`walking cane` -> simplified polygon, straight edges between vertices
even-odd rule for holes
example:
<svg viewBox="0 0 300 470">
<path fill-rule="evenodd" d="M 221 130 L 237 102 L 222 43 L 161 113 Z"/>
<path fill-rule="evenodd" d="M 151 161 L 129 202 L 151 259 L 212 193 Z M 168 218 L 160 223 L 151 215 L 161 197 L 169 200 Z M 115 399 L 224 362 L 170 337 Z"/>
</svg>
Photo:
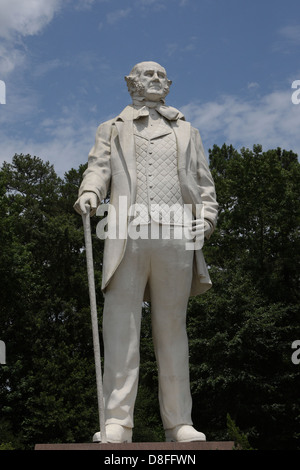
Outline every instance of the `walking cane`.
<svg viewBox="0 0 300 470">
<path fill-rule="evenodd" d="M 105 427 L 104 405 L 102 381 L 100 344 L 99 337 L 97 311 L 96 300 L 95 283 L 94 270 L 93 255 L 91 231 L 90 220 L 90 207 L 86 206 L 87 211 L 86 214 L 82 214 L 85 242 L 87 267 L 89 290 L 90 304 L 92 324 L 94 354 L 96 374 L 97 392 L 99 419 L 101 438 L 101 442 L 106 443 L 107 441 Z"/>
</svg>

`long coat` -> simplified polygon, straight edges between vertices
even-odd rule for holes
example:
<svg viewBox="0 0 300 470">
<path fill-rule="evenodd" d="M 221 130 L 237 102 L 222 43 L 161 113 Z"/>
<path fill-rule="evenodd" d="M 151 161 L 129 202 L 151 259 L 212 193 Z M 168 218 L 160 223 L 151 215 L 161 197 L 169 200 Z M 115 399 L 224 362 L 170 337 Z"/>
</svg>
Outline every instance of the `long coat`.
<svg viewBox="0 0 300 470">
<path fill-rule="evenodd" d="M 110 204 L 114 207 L 115 211 L 108 212 L 108 227 L 112 224 L 116 224 L 116 233 L 127 234 L 127 217 L 119 213 L 119 196 L 126 197 L 128 208 L 135 203 L 137 186 L 136 161 L 134 136 L 133 131 L 133 120 L 136 116 L 137 110 L 131 106 L 127 106 L 117 117 L 101 124 L 98 128 L 94 145 L 89 154 L 88 161 L 88 167 L 83 176 L 83 180 L 79 190 L 79 197 L 83 192 L 90 191 L 96 193 L 100 202 L 105 198 L 110 188 Z M 218 207 L 216 200 L 214 183 L 205 156 L 199 131 L 186 122 L 182 114 L 178 111 L 175 119 L 169 121 L 174 131 L 177 143 L 178 165 L 178 174 L 181 191 L 184 204 L 190 204 L 195 208 L 197 204 L 204 204 L 204 217 L 214 229 L 216 223 Z M 108 237 L 105 241 L 102 278 L 102 290 L 105 292 L 110 280 L 121 262 L 126 248 L 126 235 L 122 238 L 112 239 Z M 191 290 L 191 295 L 201 294 L 208 290 L 212 285 L 201 248 L 194 253 L 193 280 Z M 144 300 L 149 300 L 146 288 Z"/>
</svg>

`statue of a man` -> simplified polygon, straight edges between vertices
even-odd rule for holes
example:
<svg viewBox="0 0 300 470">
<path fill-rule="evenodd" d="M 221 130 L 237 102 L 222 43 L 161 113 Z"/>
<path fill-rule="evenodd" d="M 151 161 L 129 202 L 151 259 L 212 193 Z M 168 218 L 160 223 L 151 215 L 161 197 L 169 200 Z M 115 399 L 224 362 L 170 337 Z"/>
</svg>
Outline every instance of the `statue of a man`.
<svg viewBox="0 0 300 470">
<path fill-rule="evenodd" d="M 118 116 L 100 125 L 97 131 L 95 143 L 89 154 L 88 163 L 79 192 L 79 197 L 74 207 L 81 214 L 86 212 L 86 204 L 90 205 L 92 215 L 110 189 L 110 206 L 114 209 L 108 212 L 108 227 L 113 226 L 116 236 L 106 238 L 103 263 L 102 288 L 105 297 L 103 319 L 104 363 L 103 388 L 105 407 L 105 424 L 108 443 L 131 442 L 132 436 L 134 406 L 138 387 L 140 326 L 143 300 L 151 301 L 151 316 L 154 348 L 158 367 L 160 411 L 167 441 L 184 442 L 205 440 L 205 434 L 194 429 L 191 418 L 192 402 L 190 389 L 188 340 L 186 329 L 186 313 L 189 296 L 205 292 L 212 286 L 201 248 L 197 249 L 188 248 L 191 237 L 209 238 L 215 227 L 218 207 L 213 180 L 205 156 L 199 132 L 188 123 L 181 112 L 164 104 L 171 84 L 163 67 L 156 62 L 142 62 L 135 66 L 126 80 L 133 101 Z M 139 226 L 144 228 L 143 236 L 130 236 L 129 228 L 132 218 L 132 207 L 139 208 Z M 191 219 L 188 230 L 183 214 L 186 207 L 190 209 Z M 172 207 L 172 217 L 163 218 L 167 207 Z M 168 222 L 169 228 L 168 236 L 162 236 L 162 229 Z M 94 435 L 94 441 L 102 441 L 99 432 Z M 174 235 L 180 226 L 182 236 Z"/>
</svg>

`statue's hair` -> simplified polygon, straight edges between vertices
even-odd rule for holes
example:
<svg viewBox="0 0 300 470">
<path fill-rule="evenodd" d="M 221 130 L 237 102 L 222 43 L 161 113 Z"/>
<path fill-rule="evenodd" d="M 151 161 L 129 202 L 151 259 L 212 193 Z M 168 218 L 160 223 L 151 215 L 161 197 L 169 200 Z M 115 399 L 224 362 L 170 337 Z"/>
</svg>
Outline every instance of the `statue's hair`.
<svg viewBox="0 0 300 470">
<path fill-rule="evenodd" d="M 125 76 L 125 81 L 126 81 L 129 93 L 132 95 L 137 93 L 139 95 L 143 93 L 144 88 L 139 79 L 141 72 L 141 65 L 145 64 L 146 63 L 153 63 L 155 62 L 141 62 L 137 64 L 133 67 L 133 68 L 128 76 Z M 165 96 L 169 93 L 169 89 L 172 82 L 171 80 L 167 79 L 167 86 L 164 88 Z M 158 65 L 161 65 L 159 64 L 155 63 Z"/>
</svg>

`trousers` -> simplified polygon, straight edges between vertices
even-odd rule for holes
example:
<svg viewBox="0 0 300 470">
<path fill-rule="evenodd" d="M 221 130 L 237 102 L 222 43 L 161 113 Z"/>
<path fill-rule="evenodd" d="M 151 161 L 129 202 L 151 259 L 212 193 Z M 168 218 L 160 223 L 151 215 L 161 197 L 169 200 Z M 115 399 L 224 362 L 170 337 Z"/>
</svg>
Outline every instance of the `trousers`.
<svg viewBox="0 0 300 470">
<path fill-rule="evenodd" d="M 134 408 L 138 387 L 140 356 L 140 339 L 142 304 L 144 291 L 147 284 L 150 290 L 151 306 L 151 319 L 153 342 L 158 371 L 160 413 L 164 429 L 171 429 L 180 424 L 192 424 L 191 415 L 192 403 L 189 374 L 189 352 L 186 328 L 186 314 L 192 279 L 193 263 L 193 251 L 185 249 L 186 238 L 172 239 L 172 232 L 169 239 L 128 239 L 124 257 L 112 278 L 105 294 L 103 318 L 104 364 L 103 384 L 106 424 L 119 424 L 130 428 L 134 427 Z"/>
</svg>

